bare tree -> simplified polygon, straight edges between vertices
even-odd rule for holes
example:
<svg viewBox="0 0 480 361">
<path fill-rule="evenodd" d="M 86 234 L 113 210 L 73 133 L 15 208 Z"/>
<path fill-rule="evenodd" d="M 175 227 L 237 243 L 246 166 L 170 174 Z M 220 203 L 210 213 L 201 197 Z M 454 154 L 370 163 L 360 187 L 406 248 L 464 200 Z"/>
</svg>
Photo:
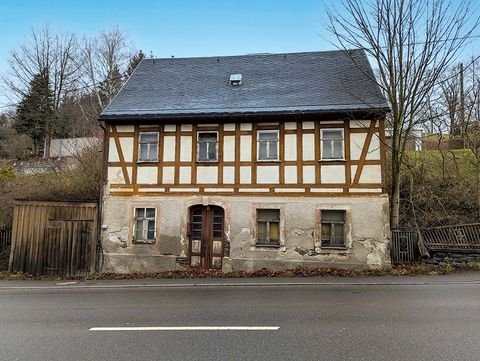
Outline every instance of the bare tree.
<svg viewBox="0 0 480 361">
<path fill-rule="evenodd" d="M 94 93 L 96 101 L 96 112 L 95 117 L 111 102 L 120 89 L 123 83 L 123 75 L 127 68 L 132 54 L 127 38 L 126 34 L 117 27 L 109 31 L 104 31 L 97 37 L 90 39 L 85 39 L 82 46 L 83 72 L 84 87 Z"/>
<path fill-rule="evenodd" d="M 463 104 L 464 104 L 463 114 L 464 122 L 462 132 L 463 139 L 462 139 L 466 149 L 470 150 L 473 155 L 473 163 L 476 173 L 476 201 L 478 217 L 480 217 L 480 59 L 478 57 L 472 60 L 471 65 L 467 70 L 465 74 L 462 78 L 462 81 L 465 81 L 464 87 L 465 91 Z"/>
<path fill-rule="evenodd" d="M 62 102 L 73 90 L 76 86 L 80 64 L 78 60 L 78 47 L 76 35 L 68 33 L 62 35 L 52 34 L 48 26 L 36 29 L 32 29 L 27 39 L 18 49 L 11 52 L 9 63 L 9 72 L 3 78 L 4 84 L 9 91 L 7 95 L 12 103 L 16 104 L 28 93 L 31 82 L 37 74 L 46 72 L 53 95 L 52 108 L 55 117 L 58 113 Z M 48 121 L 46 125 L 46 154 L 48 154 L 49 142 L 55 126 Z"/>
<path fill-rule="evenodd" d="M 443 76 L 441 80 L 440 85 L 442 105 L 444 105 L 444 109 L 442 109 L 448 118 L 448 122 L 449 132 L 451 136 L 457 133 L 459 130 L 458 113 L 460 105 L 460 86 L 458 70 L 457 68 L 453 68 Z"/>
<path fill-rule="evenodd" d="M 391 151 L 391 176 L 392 182 L 390 214 L 392 228 L 399 226 L 400 204 L 401 167 L 404 158 L 406 141 L 416 125 L 422 122 L 427 108 L 423 105 L 431 92 L 439 82 L 441 76 L 456 58 L 474 29 L 478 26 L 479 20 L 469 1 L 462 1 L 456 8 L 449 1 L 435 0 L 342 0 L 342 10 L 328 9 L 328 29 L 336 38 L 339 49 L 363 48 L 371 58 L 378 72 L 378 77 L 372 80 L 378 84 L 384 93 L 391 107 L 392 142 Z"/>
</svg>

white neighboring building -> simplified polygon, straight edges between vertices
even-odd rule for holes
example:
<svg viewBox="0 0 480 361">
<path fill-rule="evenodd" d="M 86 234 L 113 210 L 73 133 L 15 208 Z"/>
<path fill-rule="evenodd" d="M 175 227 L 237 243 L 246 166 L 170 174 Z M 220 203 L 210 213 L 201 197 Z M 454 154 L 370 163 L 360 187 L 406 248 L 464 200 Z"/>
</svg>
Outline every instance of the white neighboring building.
<svg viewBox="0 0 480 361">
<path fill-rule="evenodd" d="M 47 158 L 55 158 L 74 157 L 78 157 L 82 153 L 86 151 L 96 149 L 100 144 L 100 140 L 95 137 L 82 137 L 80 138 L 72 138 L 56 139 L 52 139 L 50 145 L 50 154 L 46 155 Z"/>
<path fill-rule="evenodd" d="M 406 150 L 410 150 L 421 151 L 423 150 L 423 139 L 424 133 L 422 129 L 420 128 L 414 128 L 411 132 L 406 144 Z M 394 129 L 388 128 L 385 129 L 386 140 L 386 144 L 387 146 L 391 146 L 392 142 L 393 130 Z"/>
</svg>

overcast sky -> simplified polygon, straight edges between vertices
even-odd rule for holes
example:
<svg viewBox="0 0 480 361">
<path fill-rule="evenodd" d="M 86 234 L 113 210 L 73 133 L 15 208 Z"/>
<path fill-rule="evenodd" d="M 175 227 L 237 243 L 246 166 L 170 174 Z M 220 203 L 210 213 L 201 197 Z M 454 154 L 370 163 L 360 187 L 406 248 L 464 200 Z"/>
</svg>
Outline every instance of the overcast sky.
<svg viewBox="0 0 480 361">
<path fill-rule="evenodd" d="M 48 23 L 53 32 L 72 32 L 78 35 L 93 35 L 103 30 L 107 30 L 117 26 L 128 34 L 137 50 L 141 49 L 148 56 L 152 52 L 157 57 L 169 57 L 230 55 L 263 52 L 279 53 L 288 52 L 329 50 L 334 48 L 325 38 L 326 34 L 322 26 L 325 20 L 324 4 L 337 4 L 340 0 L 0 0 L 0 73 L 4 73 L 8 67 L 9 52 L 24 41 L 31 28 L 40 27 Z M 480 47 L 480 39 L 476 38 L 465 50 L 465 59 L 477 54 Z M 7 101 L 0 94 L 0 107 Z"/>
</svg>

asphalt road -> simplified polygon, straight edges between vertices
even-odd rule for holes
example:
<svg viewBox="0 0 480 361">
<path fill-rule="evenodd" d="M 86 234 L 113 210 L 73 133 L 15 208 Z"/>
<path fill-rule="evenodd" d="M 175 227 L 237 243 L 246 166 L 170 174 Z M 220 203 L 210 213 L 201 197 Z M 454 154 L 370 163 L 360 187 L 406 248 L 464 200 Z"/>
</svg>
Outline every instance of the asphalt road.
<svg viewBox="0 0 480 361">
<path fill-rule="evenodd" d="M 191 285 L 192 281 L 151 281 L 140 287 L 135 286 L 140 282 L 110 282 L 76 285 L 27 282 L 0 282 L 0 360 L 49 360 L 116 360 L 369 360 L 443 360 L 480 361 L 480 275 L 463 278 L 393 279 L 328 280 L 320 279 L 278 280 L 232 281 L 199 281 L 199 285 Z M 92 327 L 194 327 L 212 326 L 234 327 L 241 326 L 274 327 L 279 329 L 255 330 L 130 330 L 92 331 Z"/>
</svg>

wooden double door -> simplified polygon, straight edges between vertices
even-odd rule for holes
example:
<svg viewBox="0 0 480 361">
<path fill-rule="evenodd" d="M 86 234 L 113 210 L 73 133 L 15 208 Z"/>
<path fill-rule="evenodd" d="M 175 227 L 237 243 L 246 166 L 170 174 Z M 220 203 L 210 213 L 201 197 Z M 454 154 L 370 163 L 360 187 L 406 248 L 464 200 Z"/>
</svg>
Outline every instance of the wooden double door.
<svg viewBox="0 0 480 361">
<path fill-rule="evenodd" d="M 189 241 L 189 266 L 205 269 L 221 269 L 224 249 L 224 210 L 218 206 L 208 206 L 198 205 L 190 208 Z"/>
</svg>

